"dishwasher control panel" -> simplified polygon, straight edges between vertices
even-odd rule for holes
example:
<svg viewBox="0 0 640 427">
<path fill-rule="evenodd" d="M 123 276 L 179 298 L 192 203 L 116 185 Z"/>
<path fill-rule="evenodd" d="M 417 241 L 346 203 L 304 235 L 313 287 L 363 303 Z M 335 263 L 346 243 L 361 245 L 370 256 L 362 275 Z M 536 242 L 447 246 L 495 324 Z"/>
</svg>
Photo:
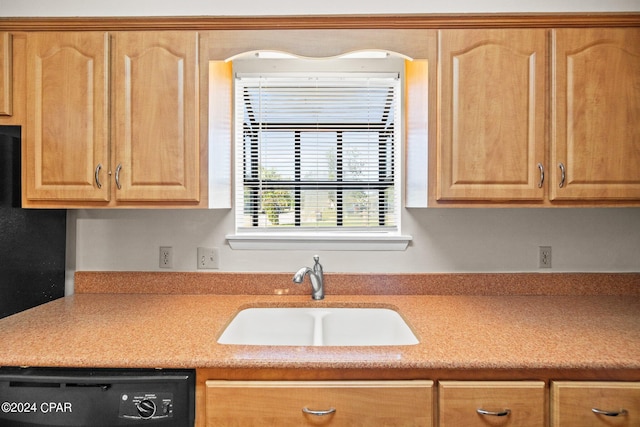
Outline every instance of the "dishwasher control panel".
<svg viewBox="0 0 640 427">
<path fill-rule="evenodd" d="M 171 418 L 173 415 L 173 393 L 138 392 L 133 393 L 121 393 L 120 404 L 119 417 L 129 419 L 158 419 Z"/>
<path fill-rule="evenodd" d="M 133 369 L 0 367 L 0 427 L 7 427 L 176 427 L 193 427 L 195 422 L 195 370 L 183 369 Z"/>
</svg>

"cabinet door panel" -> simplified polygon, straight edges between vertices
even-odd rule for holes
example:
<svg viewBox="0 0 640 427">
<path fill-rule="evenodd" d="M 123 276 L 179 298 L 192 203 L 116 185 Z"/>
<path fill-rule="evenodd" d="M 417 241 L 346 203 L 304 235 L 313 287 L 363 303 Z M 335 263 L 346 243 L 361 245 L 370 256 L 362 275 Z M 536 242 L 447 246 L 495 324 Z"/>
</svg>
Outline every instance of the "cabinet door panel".
<svg viewBox="0 0 640 427">
<path fill-rule="evenodd" d="M 640 29 L 636 28 L 600 29 L 559 29 L 553 31 L 552 164 L 556 171 L 552 174 L 551 199 L 640 199 Z M 560 188 L 561 174 L 558 167 L 561 162 L 565 168 L 565 180 Z"/>
<path fill-rule="evenodd" d="M 584 382 L 558 381 L 551 384 L 551 427 L 603 427 L 607 426 L 628 427 L 640 425 L 640 383 L 610 382 Z M 611 412 L 609 416 L 594 413 L 593 409 Z M 610 416 L 617 412 L 618 416 Z"/>
<path fill-rule="evenodd" d="M 206 381 L 206 426 L 216 427 L 233 426 L 251 427 L 276 426 L 280 427 L 293 426 L 343 426 L 347 427 L 392 426 L 432 426 L 432 381 L 315 381 L 311 382 L 301 381 L 288 382 L 266 381 Z M 335 409 L 334 413 L 323 415 L 312 415 L 303 413 L 303 408 L 317 411 Z"/>
<path fill-rule="evenodd" d="M 0 32 L 0 116 L 4 115 L 8 116 L 12 116 L 12 38 L 10 33 L 4 32 Z"/>
<path fill-rule="evenodd" d="M 32 200 L 109 201 L 109 187 L 106 173 L 109 161 L 108 90 L 108 39 L 105 33 L 35 33 L 27 36 L 27 125 L 25 130 L 26 164 L 26 198 Z M 98 165 L 101 166 L 97 182 L 95 176 Z"/>
<path fill-rule="evenodd" d="M 116 192 L 116 200 L 121 201 L 199 201 L 198 92 L 198 35 L 194 32 L 129 32 L 115 34 L 113 41 L 114 51 L 114 78 L 115 154 L 113 167 L 118 169 L 119 188 Z"/>
<path fill-rule="evenodd" d="M 475 426 L 482 427 L 490 426 L 515 427 L 540 427 L 546 425 L 545 397 L 545 383 L 541 381 L 493 381 L 440 381 L 439 386 L 439 427 Z M 478 413 L 478 409 L 489 411 L 493 413 L 483 415 Z"/>
<path fill-rule="evenodd" d="M 540 186 L 540 171 L 537 163 L 544 164 L 546 36 L 545 30 L 444 30 L 439 32 L 438 73 L 438 121 L 439 125 L 438 148 L 438 200 L 542 200 L 545 192 Z"/>
</svg>

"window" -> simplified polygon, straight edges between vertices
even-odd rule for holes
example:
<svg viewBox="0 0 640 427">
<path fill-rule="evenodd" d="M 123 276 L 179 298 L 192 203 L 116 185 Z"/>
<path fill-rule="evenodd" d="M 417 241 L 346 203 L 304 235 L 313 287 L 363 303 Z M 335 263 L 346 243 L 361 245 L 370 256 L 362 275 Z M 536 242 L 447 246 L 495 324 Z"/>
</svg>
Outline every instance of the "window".
<svg viewBox="0 0 640 427">
<path fill-rule="evenodd" d="M 300 69 L 300 60 L 296 60 L 295 71 L 235 72 L 235 92 L 236 236 L 261 236 L 269 239 L 287 237 L 339 239 L 356 235 L 360 239 L 369 235 L 380 237 L 398 236 L 400 228 L 400 188 L 401 94 L 401 72 L 357 71 L 308 71 Z"/>
</svg>

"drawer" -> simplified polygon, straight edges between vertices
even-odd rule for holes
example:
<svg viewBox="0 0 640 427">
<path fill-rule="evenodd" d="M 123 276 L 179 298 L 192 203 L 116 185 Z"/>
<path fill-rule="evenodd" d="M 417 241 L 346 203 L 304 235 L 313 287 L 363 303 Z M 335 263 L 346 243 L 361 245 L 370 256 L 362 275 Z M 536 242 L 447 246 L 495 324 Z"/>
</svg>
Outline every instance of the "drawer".
<svg viewBox="0 0 640 427">
<path fill-rule="evenodd" d="M 546 425 L 546 411 L 545 382 L 541 381 L 440 381 L 438 390 L 439 394 L 438 401 L 439 406 L 438 417 L 440 427 L 506 426 L 513 427 L 540 427 Z"/>
<path fill-rule="evenodd" d="M 640 382 L 593 382 L 571 381 L 558 381 L 551 384 L 551 427 L 565 427 L 574 426 L 578 427 L 619 426 L 625 427 L 640 426 Z"/>
<path fill-rule="evenodd" d="M 433 382 L 420 380 L 410 381 L 230 381 L 208 380 L 206 384 L 206 427 L 241 426 L 333 426 L 400 426 L 431 427 L 433 423 Z"/>
</svg>

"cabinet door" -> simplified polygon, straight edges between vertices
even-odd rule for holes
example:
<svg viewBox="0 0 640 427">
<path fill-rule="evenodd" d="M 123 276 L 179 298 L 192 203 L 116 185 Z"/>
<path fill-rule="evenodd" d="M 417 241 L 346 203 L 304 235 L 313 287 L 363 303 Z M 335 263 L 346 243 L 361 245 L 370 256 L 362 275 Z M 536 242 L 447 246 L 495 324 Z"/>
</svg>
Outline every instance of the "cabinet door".
<svg viewBox="0 0 640 427">
<path fill-rule="evenodd" d="M 7 32 L 0 32 L 0 115 L 12 116 L 12 41 L 11 34 Z"/>
<path fill-rule="evenodd" d="M 109 186 L 106 173 L 109 161 L 108 72 L 108 38 L 106 33 L 93 32 L 71 33 L 62 32 L 58 33 L 33 33 L 27 35 L 27 114 L 26 127 L 23 134 L 26 160 L 26 200 L 77 201 L 109 201 Z"/>
<path fill-rule="evenodd" d="M 293 426 L 344 426 L 349 427 L 392 426 L 432 426 L 433 421 L 432 396 L 432 381 L 415 381 L 210 381 L 206 381 L 206 426 L 214 427 L 235 426 L 249 427 L 276 426 L 280 427 Z"/>
<path fill-rule="evenodd" d="M 545 383 L 540 381 L 442 381 L 439 384 L 439 427 L 474 427 L 498 426 L 521 427 L 527 426 L 534 427 L 546 426 L 545 395 Z"/>
<path fill-rule="evenodd" d="M 551 141 L 552 167 L 551 199 L 613 200 L 640 199 L 640 28 L 557 29 L 553 31 L 552 72 L 553 85 L 552 98 Z M 564 175 L 560 170 L 560 163 L 564 169 Z"/>
<path fill-rule="evenodd" d="M 180 32 L 124 32 L 115 34 L 112 42 L 113 54 L 114 138 L 114 155 L 112 166 L 117 179 L 116 201 L 199 201 L 198 65 L 198 36 L 197 32 Z"/>
<path fill-rule="evenodd" d="M 551 427 L 586 427 L 611 426 L 628 427 L 640 425 L 640 382 L 582 382 L 558 381 L 551 384 Z"/>
<path fill-rule="evenodd" d="M 438 63 L 438 146 L 437 153 L 438 184 L 437 200 L 542 200 L 544 196 L 540 169 L 544 164 L 545 134 L 545 100 L 546 30 L 497 29 L 493 30 L 443 30 L 439 32 Z"/>
</svg>

